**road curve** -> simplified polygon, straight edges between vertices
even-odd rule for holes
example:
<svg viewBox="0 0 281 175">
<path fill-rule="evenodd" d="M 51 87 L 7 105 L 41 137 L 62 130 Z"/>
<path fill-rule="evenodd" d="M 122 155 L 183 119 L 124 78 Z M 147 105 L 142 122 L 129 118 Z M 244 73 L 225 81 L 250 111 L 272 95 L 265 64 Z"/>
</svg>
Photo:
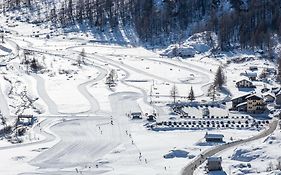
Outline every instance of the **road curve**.
<svg viewBox="0 0 281 175">
<path fill-rule="evenodd" d="M 39 141 L 36 141 L 28 143 L 15 144 L 11 145 L 5 146 L 0 147 L 0 151 L 3 150 L 8 150 L 10 149 L 24 147 L 34 145 L 42 145 L 49 142 L 53 141 L 58 138 L 57 137 L 56 134 L 53 133 L 50 129 L 51 127 L 56 125 L 62 122 L 64 122 L 60 119 L 53 120 L 45 119 L 44 120 L 40 122 L 40 126 L 39 124 L 35 125 L 33 129 L 34 129 L 35 133 L 43 135 L 45 138 Z"/>
<path fill-rule="evenodd" d="M 255 136 L 251 137 L 247 139 L 235 141 L 230 143 L 228 143 L 221 145 L 215 147 L 205 151 L 200 155 L 196 157 L 193 161 L 186 166 L 185 166 L 181 172 L 182 175 L 193 175 L 194 172 L 196 168 L 203 164 L 205 160 L 209 157 L 214 155 L 226 149 L 243 144 L 260 139 L 269 135 L 272 134 L 277 127 L 279 121 L 274 119 L 272 123 L 270 123 L 269 128 Z"/>
<path fill-rule="evenodd" d="M 90 92 L 88 91 L 87 86 L 91 84 L 99 81 L 106 77 L 107 73 L 107 71 L 106 70 L 101 68 L 102 67 L 95 66 L 99 71 L 99 75 L 95 78 L 89 81 L 83 83 L 78 86 L 78 90 L 89 102 L 91 106 L 90 112 L 93 113 L 95 113 L 100 110 L 99 104 L 98 102 Z"/>
</svg>

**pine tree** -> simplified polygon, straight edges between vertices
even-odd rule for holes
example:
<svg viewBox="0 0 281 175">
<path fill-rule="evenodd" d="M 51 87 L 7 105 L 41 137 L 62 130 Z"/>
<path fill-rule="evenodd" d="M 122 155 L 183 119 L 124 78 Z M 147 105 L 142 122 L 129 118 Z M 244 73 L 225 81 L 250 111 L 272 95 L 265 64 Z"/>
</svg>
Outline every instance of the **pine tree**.
<svg viewBox="0 0 281 175">
<path fill-rule="evenodd" d="M 115 70 L 113 69 L 112 69 L 106 78 L 106 84 L 107 84 L 109 88 L 115 85 L 117 80 L 117 74 Z"/>
<path fill-rule="evenodd" d="M 171 96 L 173 99 L 174 103 L 176 103 L 176 97 L 178 94 L 178 90 L 175 84 L 174 84 L 170 92 Z"/>
<path fill-rule="evenodd" d="M 30 67 L 34 72 L 37 72 L 39 70 L 39 66 L 38 61 L 34 58 L 31 60 Z"/>
<path fill-rule="evenodd" d="M 224 83 L 225 85 L 226 80 L 221 66 L 219 66 L 215 76 L 214 85 L 215 87 L 220 88 L 221 88 Z"/>
<path fill-rule="evenodd" d="M 192 85 L 189 93 L 188 98 L 190 101 L 196 100 L 195 99 L 194 92 L 192 87 Z"/>
<path fill-rule="evenodd" d="M 216 86 L 213 84 L 209 87 L 208 92 L 208 96 L 213 100 L 211 101 L 215 101 L 216 97 Z"/>
</svg>

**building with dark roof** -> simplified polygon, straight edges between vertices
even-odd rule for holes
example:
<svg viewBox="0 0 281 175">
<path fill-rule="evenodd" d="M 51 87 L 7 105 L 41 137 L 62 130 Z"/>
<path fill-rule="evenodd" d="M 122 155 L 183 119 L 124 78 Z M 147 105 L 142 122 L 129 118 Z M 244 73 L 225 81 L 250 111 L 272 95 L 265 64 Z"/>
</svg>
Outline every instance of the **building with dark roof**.
<svg viewBox="0 0 281 175">
<path fill-rule="evenodd" d="M 242 111 L 244 111 L 250 113 L 263 113 L 266 109 L 266 103 L 265 103 L 263 98 L 255 94 L 247 94 L 236 98 L 234 98 L 230 101 L 232 101 L 232 106 L 231 110 Z"/>
<path fill-rule="evenodd" d="M 207 158 L 207 167 L 208 171 L 221 171 L 222 169 L 221 162 L 222 164 L 222 158 L 220 157 L 211 157 Z"/>
<path fill-rule="evenodd" d="M 223 142 L 224 135 L 220 134 L 212 134 L 206 133 L 204 139 L 205 137 L 206 142 Z"/>
<path fill-rule="evenodd" d="M 247 97 L 246 96 L 247 104 L 247 112 L 254 113 L 262 113 L 264 112 L 266 108 L 266 104 L 264 102 L 263 98 L 255 94 L 253 94 L 251 95 Z"/>
</svg>

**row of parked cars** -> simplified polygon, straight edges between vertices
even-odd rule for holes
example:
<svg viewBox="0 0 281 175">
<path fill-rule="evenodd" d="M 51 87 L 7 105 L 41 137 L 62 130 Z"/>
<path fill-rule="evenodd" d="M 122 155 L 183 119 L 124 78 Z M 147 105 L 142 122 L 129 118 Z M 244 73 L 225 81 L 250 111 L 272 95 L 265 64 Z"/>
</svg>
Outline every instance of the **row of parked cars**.
<svg viewBox="0 0 281 175">
<path fill-rule="evenodd" d="M 178 128 L 242 128 L 259 127 L 263 127 L 267 124 L 269 124 L 269 121 L 267 120 L 258 120 L 260 121 L 252 120 L 253 121 L 247 120 L 243 121 L 227 120 L 229 121 L 217 120 L 208 121 L 202 120 L 194 120 L 192 121 L 167 121 L 157 122 L 154 127 L 161 128 L 161 127 L 168 128 L 168 127 L 173 128 L 177 127 Z"/>
</svg>

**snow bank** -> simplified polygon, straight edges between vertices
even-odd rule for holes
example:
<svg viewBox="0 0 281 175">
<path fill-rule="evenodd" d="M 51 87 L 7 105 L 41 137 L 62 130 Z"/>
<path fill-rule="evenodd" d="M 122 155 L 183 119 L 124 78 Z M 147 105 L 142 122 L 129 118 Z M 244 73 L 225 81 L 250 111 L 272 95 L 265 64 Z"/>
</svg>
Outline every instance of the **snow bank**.
<svg viewBox="0 0 281 175">
<path fill-rule="evenodd" d="M 262 148 L 249 149 L 245 148 L 240 148 L 242 149 L 237 149 L 232 156 L 232 158 L 230 159 L 244 162 L 249 162 L 258 158 L 263 154 L 262 149 Z"/>
</svg>

